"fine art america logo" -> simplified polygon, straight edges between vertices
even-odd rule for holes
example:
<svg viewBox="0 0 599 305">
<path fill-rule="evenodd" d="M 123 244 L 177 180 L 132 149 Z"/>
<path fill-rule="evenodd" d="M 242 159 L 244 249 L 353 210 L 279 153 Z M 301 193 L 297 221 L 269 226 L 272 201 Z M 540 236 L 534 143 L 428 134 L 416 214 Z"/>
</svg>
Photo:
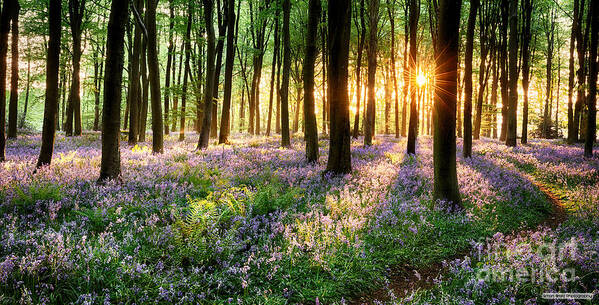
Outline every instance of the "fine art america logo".
<svg viewBox="0 0 599 305">
<path fill-rule="evenodd" d="M 479 261 L 500 262 L 505 261 L 507 266 L 488 266 L 477 271 L 477 279 L 482 280 L 488 283 L 493 282 L 529 282 L 535 284 L 560 282 L 565 283 L 573 282 L 577 279 L 575 269 L 567 267 L 567 263 L 572 258 L 576 257 L 576 252 L 578 248 L 575 238 L 558 245 L 556 242 L 550 243 L 543 243 L 539 245 L 534 249 L 530 243 L 520 243 L 512 247 L 506 249 L 501 243 L 486 243 L 486 250 L 482 243 L 477 244 Z"/>
</svg>

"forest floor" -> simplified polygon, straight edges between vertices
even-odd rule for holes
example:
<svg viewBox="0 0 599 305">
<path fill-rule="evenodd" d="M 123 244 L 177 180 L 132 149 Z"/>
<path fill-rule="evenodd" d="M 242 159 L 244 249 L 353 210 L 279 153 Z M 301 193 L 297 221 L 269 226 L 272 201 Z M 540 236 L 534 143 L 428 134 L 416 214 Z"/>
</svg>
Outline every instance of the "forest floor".
<svg viewBox="0 0 599 305">
<path fill-rule="evenodd" d="M 352 142 L 352 173 L 341 177 L 323 176 L 329 141 L 321 139 L 319 164 L 306 164 L 302 139 L 294 138 L 290 149 L 279 148 L 279 137 L 232 138 L 233 145 L 211 147 L 205 151 L 194 151 L 197 135 L 177 143 L 175 134 L 166 138 L 164 155 L 152 155 L 149 142 L 130 147 L 123 143 L 121 149 L 123 183 L 97 186 L 100 158 L 99 134 L 94 133 L 75 138 L 57 137 L 53 164 L 33 175 L 33 169 L 39 149 L 40 135 L 26 135 L 8 143 L 7 162 L 0 164 L 0 304 L 30 303 L 196 303 L 341 304 L 349 302 L 408 304 L 543 304 L 542 292 L 597 292 L 599 261 L 599 161 L 582 158 L 581 146 L 569 146 L 553 141 L 533 141 L 530 145 L 508 148 L 495 140 L 476 141 L 472 159 L 458 158 L 458 177 L 466 211 L 457 213 L 448 210 L 443 202 L 432 202 L 432 141 L 426 137 L 420 138 L 416 156 L 405 156 L 405 140 L 379 136 L 372 147 L 363 147 L 359 141 Z M 558 201 L 563 204 L 564 214 L 554 208 Z M 528 272 L 527 280 L 516 276 Z"/>
</svg>

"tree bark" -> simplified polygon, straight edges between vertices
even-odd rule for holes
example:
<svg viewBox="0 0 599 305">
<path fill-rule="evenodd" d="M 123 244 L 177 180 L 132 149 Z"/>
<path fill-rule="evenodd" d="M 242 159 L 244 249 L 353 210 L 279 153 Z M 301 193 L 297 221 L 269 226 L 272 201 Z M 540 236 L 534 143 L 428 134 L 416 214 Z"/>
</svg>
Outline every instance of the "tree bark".
<svg viewBox="0 0 599 305">
<path fill-rule="evenodd" d="M 211 128 L 213 100 L 213 93 L 215 70 L 215 35 L 213 23 L 214 0 L 203 0 L 204 8 L 204 18 L 206 29 L 207 40 L 206 47 L 206 77 L 204 91 L 204 112 L 202 126 L 198 143 L 197 149 L 204 149 L 208 147 L 209 143 Z"/>
<path fill-rule="evenodd" d="M 11 91 L 9 105 L 8 131 L 7 136 L 9 138 L 17 138 L 18 98 L 19 65 L 19 23 L 18 23 L 20 7 L 18 0 L 14 0 L 11 19 L 12 21 L 11 44 Z"/>
<path fill-rule="evenodd" d="M 573 144 L 576 140 L 576 135 L 574 125 L 574 121 L 573 97 L 575 78 L 575 68 L 574 55 L 576 39 L 576 31 L 578 20 L 578 0 L 574 0 L 573 20 L 570 38 L 569 61 L 569 70 L 568 93 L 568 129 L 567 144 Z"/>
<path fill-rule="evenodd" d="M 356 98 L 357 102 L 356 111 L 354 118 L 353 138 L 357 139 L 359 135 L 359 128 L 360 106 L 360 102 L 362 98 L 362 85 L 361 74 L 362 56 L 365 43 L 366 33 L 366 27 L 364 9 L 364 0 L 360 0 L 360 9 L 359 13 L 360 17 L 360 32 L 358 33 L 359 39 L 357 55 L 356 66 Z"/>
<path fill-rule="evenodd" d="M 521 49 L 522 55 L 522 85 L 524 93 L 523 104 L 523 119 L 521 143 L 526 145 L 528 138 L 527 134 L 528 132 L 528 100 L 530 69 L 529 63 L 530 55 L 530 50 L 529 46 L 531 37 L 531 21 L 533 5 L 532 0 L 522 0 L 523 8 L 522 7 L 523 14 L 523 22 L 524 20 L 523 28 Z M 549 75 L 548 82 L 552 76 Z M 548 61 L 550 64 L 550 60 L 548 57 Z M 547 71 L 551 71 L 549 67 Z"/>
<path fill-rule="evenodd" d="M 169 38 L 167 54 L 167 62 L 165 74 L 164 106 L 164 134 L 167 135 L 170 133 L 169 126 L 170 109 L 171 84 L 171 69 L 174 69 L 173 62 L 175 57 L 174 50 L 173 34 L 174 28 L 174 0 L 169 0 Z"/>
<path fill-rule="evenodd" d="M 328 78 L 330 114 L 330 136 L 329 157 L 326 171 L 335 174 L 345 174 L 351 172 L 350 132 L 349 111 L 348 82 L 348 69 L 349 47 L 351 27 L 350 25 L 351 7 L 349 0 L 331 0 L 328 5 L 328 15 L 329 19 L 328 26 L 328 53 L 329 59 Z"/>
<path fill-rule="evenodd" d="M 228 139 L 230 132 L 230 110 L 231 106 L 232 84 L 233 83 L 232 76 L 234 65 L 235 47 L 236 49 L 235 38 L 235 28 L 236 24 L 235 9 L 235 0 L 226 0 L 226 10 L 228 22 L 227 23 L 227 44 L 225 64 L 225 76 L 223 99 L 223 107 L 221 115 L 221 122 L 219 140 L 219 144 L 224 144 L 228 143 Z"/>
<path fill-rule="evenodd" d="M 518 76 L 518 0 L 510 0 L 509 7 L 509 48 L 508 69 L 509 71 L 508 116 L 506 140 L 506 145 L 512 147 L 516 147 L 517 129 L 517 116 L 518 94 L 517 90 Z"/>
<path fill-rule="evenodd" d="M 378 22 L 379 0 L 369 0 L 369 39 L 367 51 L 368 55 L 368 94 L 366 120 L 366 127 L 364 133 L 364 145 L 368 146 L 372 145 L 372 140 L 374 136 L 375 115 L 374 110 L 375 102 L 375 95 L 377 60 L 377 26 Z"/>
<path fill-rule="evenodd" d="M 119 145 L 120 139 L 120 112 L 122 75 L 124 59 L 124 42 L 125 26 L 128 20 L 129 7 L 129 0 L 112 1 L 107 33 L 107 39 L 104 86 L 104 95 L 102 125 L 102 152 L 100 176 L 98 182 L 103 183 L 108 180 L 120 179 L 121 170 Z"/>
<path fill-rule="evenodd" d="M 6 137 L 5 133 L 6 127 L 6 88 L 7 66 L 8 42 L 8 37 L 10 29 L 10 21 L 14 3 L 12 0 L 5 0 L 3 3 L 2 10 L 0 14 L 0 162 L 5 161 L 5 155 Z M 55 111 L 52 115 L 55 116 Z M 53 132 L 52 134 L 52 141 L 53 139 Z M 53 4 L 56 4 L 54 0 Z"/>
<path fill-rule="evenodd" d="M 289 104 L 289 74 L 291 67 L 290 31 L 289 27 L 290 19 L 290 0 L 283 0 L 283 31 L 282 35 L 283 41 L 283 70 L 281 92 L 281 118 L 282 146 L 285 147 L 289 147 L 290 145 L 289 112 L 288 106 Z"/>
<path fill-rule="evenodd" d="M 417 58 L 417 28 L 420 11 L 420 0 L 410 0 L 409 9 L 410 13 L 409 20 L 410 49 L 409 56 L 410 90 L 411 91 L 410 114 L 408 130 L 407 154 L 416 154 L 416 141 L 418 130 L 418 112 L 417 107 L 418 99 L 415 81 L 417 70 L 417 66 L 416 62 Z"/>
<path fill-rule="evenodd" d="M 457 80 L 459 28 L 461 7 L 461 1 L 439 0 L 438 30 L 437 45 L 435 49 L 437 84 L 435 88 L 434 118 L 434 141 L 433 145 L 434 179 L 433 198 L 437 200 L 443 200 L 451 202 L 454 210 L 462 209 L 457 177 L 456 162 L 456 137 L 455 133 L 456 125 Z"/>
<path fill-rule="evenodd" d="M 142 33 L 141 24 L 136 23 L 134 32 L 134 36 L 132 56 L 130 59 L 130 66 L 131 70 L 128 90 L 129 90 L 128 96 L 129 102 L 129 125 L 128 144 L 133 146 L 137 143 L 139 135 L 140 112 L 141 98 L 139 94 L 140 86 L 140 59 L 142 48 L 141 37 Z M 134 5 L 137 9 L 141 9 L 143 2 L 142 0 L 135 0 Z"/>
<path fill-rule="evenodd" d="M 470 0 L 470 8 L 467 28 L 464 67 L 464 109 L 463 116 L 464 114 L 463 122 L 464 126 L 463 141 L 463 155 L 465 159 L 471 157 L 472 149 L 472 95 L 473 91 L 472 72 L 473 50 L 474 31 L 476 22 L 477 12 L 479 4 L 479 0 Z"/>
<path fill-rule="evenodd" d="M 162 114 L 161 96 L 160 77 L 160 73 L 158 59 L 158 48 L 156 38 L 156 7 L 159 0 L 147 0 L 147 10 L 146 15 L 147 21 L 148 43 L 147 47 L 149 75 L 149 80 L 151 92 L 152 127 L 152 147 L 153 153 L 163 153 L 163 137 L 164 125 Z"/>
<path fill-rule="evenodd" d="M 274 45 L 272 61 L 271 76 L 269 96 L 269 104 L 267 121 L 267 125 L 266 136 L 270 136 L 271 132 L 271 127 L 273 107 L 275 83 L 277 75 L 276 71 L 277 69 L 277 61 L 281 61 L 278 57 L 280 45 L 279 28 L 279 11 L 276 7 L 275 23 L 274 32 Z"/>
<path fill-rule="evenodd" d="M 593 145 L 596 139 L 596 105 L 597 87 L 598 67 L 597 56 L 599 29 L 599 1 L 590 1 L 589 8 L 589 13 L 591 16 L 591 33 L 589 57 L 589 84 L 588 106 L 589 112 L 587 118 L 587 123 L 584 155 L 589 158 L 593 156 Z"/>
<path fill-rule="evenodd" d="M 72 59 L 72 65 L 73 65 L 71 86 L 69 94 L 67 109 L 67 119 L 65 132 L 67 136 L 80 136 L 82 133 L 81 119 L 80 80 L 81 57 L 82 53 L 81 46 L 82 23 L 85 10 L 85 0 L 69 0 L 69 20 L 73 44 Z"/>
<path fill-rule="evenodd" d="M 318 132 L 315 111 L 314 88 L 314 67 L 318 51 L 316 44 L 318 27 L 321 11 L 321 0 L 309 0 L 308 25 L 303 73 L 304 87 L 304 118 L 305 130 L 306 152 L 306 158 L 308 162 L 318 162 Z"/>
<path fill-rule="evenodd" d="M 190 72 L 191 43 L 191 29 L 193 16 L 192 13 L 193 11 L 191 2 L 189 2 L 188 13 L 187 27 L 184 42 L 185 61 L 183 75 L 182 95 L 181 99 L 180 124 L 179 141 L 183 141 L 185 138 L 186 110 L 186 106 L 188 87 L 188 79 Z"/>
</svg>

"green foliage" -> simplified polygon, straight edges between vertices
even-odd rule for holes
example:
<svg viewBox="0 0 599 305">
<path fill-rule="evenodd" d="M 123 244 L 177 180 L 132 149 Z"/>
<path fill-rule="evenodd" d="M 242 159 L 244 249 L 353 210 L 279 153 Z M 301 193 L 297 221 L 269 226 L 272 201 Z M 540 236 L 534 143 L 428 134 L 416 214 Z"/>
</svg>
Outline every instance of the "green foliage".
<svg viewBox="0 0 599 305">
<path fill-rule="evenodd" d="M 12 208 L 16 208 L 18 213 L 25 214 L 33 212 L 38 202 L 51 201 L 59 201 L 63 199 L 64 195 L 61 190 L 60 186 L 49 183 L 41 183 L 39 184 L 33 184 L 26 188 L 22 188 L 21 186 L 15 186 L 13 190 L 13 199 L 8 203 L 2 206 L 3 211 L 5 212 Z M 45 209 L 45 206 L 41 207 Z"/>
</svg>

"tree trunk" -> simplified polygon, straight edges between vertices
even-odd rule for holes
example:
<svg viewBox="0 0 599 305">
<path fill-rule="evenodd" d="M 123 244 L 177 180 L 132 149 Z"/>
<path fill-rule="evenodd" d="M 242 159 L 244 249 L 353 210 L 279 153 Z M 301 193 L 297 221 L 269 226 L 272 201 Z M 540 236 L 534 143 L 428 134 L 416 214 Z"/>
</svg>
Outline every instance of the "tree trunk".
<svg viewBox="0 0 599 305">
<path fill-rule="evenodd" d="M 510 0 L 509 7 L 509 49 L 508 68 L 509 72 L 508 115 L 506 142 L 506 146 L 516 147 L 517 119 L 518 94 L 517 90 L 518 76 L 518 0 Z"/>
<path fill-rule="evenodd" d="M 19 124 L 19 128 L 24 128 L 26 120 L 28 107 L 31 83 L 31 52 L 29 43 L 29 39 L 27 44 L 28 45 L 27 60 L 27 74 L 26 89 L 24 107 L 23 112 L 21 116 Z"/>
<path fill-rule="evenodd" d="M 589 8 L 589 13 L 591 16 L 591 33 L 589 59 L 589 87 L 588 106 L 589 112 L 587 118 L 586 138 L 584 155 L 589 158 L 593 156 L 593 147 L 596 137 L 596 103 L 597 87 L 598 67 L 597 56 L 599 29 L 599 1 L 590 1 Z"/>
<path fill-rule="evenodd" d="M 390 22 L 391 30 L 391 54 L 390 58 L 391 62 L 391 73 L 394 89 L 395 97 L 394 104 L 395 114 L 394 112 L 395 128 L 395 137 L 399 138 L 400 134 L 399 117 L 399 95 L 397 81 L 396 70 L 395 47 L 395 18 L 394 9 L 395 1 L 393 4 L 388 6 L 388 14 Z"/>
<path fill-rule="evenodd" d="M 147 64 L 147 57 L 148 41 L 147 36 L 142 39 L 141 66 L 141 108 L 139 118 L 139 136 L 138 140 L 141 142 L 145 142 L 148 110 L 149 90 L 149 84 Z"/>
<path fill-rule="evenodd" d="M 502 0 L 501 7 L 501 24 L 500 28 L 501 46 L 501 65 L 500 63 L 501 70 L 501 74 L 500 78 L 501 84 L 501 93 L 502 107 L 501 111 L 502 115 L 502 122 L 500 134 L 500 141 L 505 141 L 507 134 L 508 108 L 508 60 L 507 45 L 508 21 L 509 0 Z"/>
<path fill-rule="evenodd" d="M 133 146 L 137 143 L 139 132 L 140 110 L 140 103 L 141 99 L 139 95 L 140 81 L 140 58 L 142 50 L 141 35 L 142 35 L 141 24 L 136 23 L 134 36 L 132 57 L 130 59 L 130 66 L 131 70 L 128 91 L 129 89 L 129 125 L 128 144 Z M 143 4 L 143 0 L 135 0 L 134 4 L 137 9 L 140 10 Z"/>
<path fill-rule="evenodd" d="M 576 136 L 573 119 L 574 114 L 573 105 L 573 97 L 575 78 L 575 67 L 574 56 L 576 37 L 576 29 L 578 21 L 578 0 L 574 0 L 573 21 L 570 38 L 569 61 L 569 69 L 568 92 L 568 129 L 567 144 L 573 144 L 576 140 Z"/>
<path fill-rule="evenodd" d="M 186 108 L 186 104 L 188 88 L 188 79 L 190 72 L 191 43 L 191 29 L 193 16 L 192 13 L 193 11 L 191 2 L 189 2 L 188 12 L 188 16 L 186 34 L 184 40 L 184 44 L 185 60 L 183 76 L 182 95 L 181 100 L 179 141 L 183 141 L 185 138 Z"/>
<path fill-rule="evenodd" d="M 470 8 L 467 28 L 464 67 L 464 109 L 463 116 L 464 114 L 463 122 L 464 126 L 463 141 L 463 156 L 467 158 L 471 157 L 472 149 L 472 95 L 473 91 L 472 74 L 473 48 L 473 44 L 474 32 L 476 21 L 477 12 L 479 4 L 479 0 L 470 0 Z"/>
<path fill-rule="evenodd" d="M 408 130 L 407 154 L 416 154 L 416 141 L 418 130 L 418 112 L 417 107 L 418 99 L 415 81 L 417 70 L 416 58 L 417 54 L 417 28 L 420 11 L 420 0 L 410 0 L 409 9 L 410 13 L 409 20 L 410 49 L 409 58 L 410 87 L 411 94 L 410 109 L 410 114 Z"/>
<path fill-rule="evenodd" d="M 456 162 L 456 137 L 455 132 L 456 126 L 457 80 L 459 29 L 461 6 L 461 1 L 439 0 L 439 7 L 437 43 L 435 49 L 437 84 L 435 88 L 434 118 L 434 139 L 433 148 L 434 170 L 434 178 L 433 199 L 452 202 L 453 211 L 462 209 L 457 177 Z"/>
<path fill-rule="evenodd" d="M 235 28 L 236 24 L 235 9 L 235 0 L 226 0 L 227 26 L 227 46 L 225 64 L 225 78 L 223 98 L 223 107 L 221 115 L 221 122 L 219 140 L 219 144 L 224 144 L 228 143 L 228 139 L 230 132 L 230 110 L 231 106 L 232 84 L 233 83 L 232 76 L 234 65 L 235 47 L 236 49 L 235 40 Z"/>
<path fill-rule="evenodd" d="M 306 158 L 308 162 L 318 162 L 318 134 L 316 117 L 315 112 L 314 87 L 314 67 L 318 51 L 316 44 L 317 38 L 318 25 L 320 20 L 321 10 L 321 0 L 309 0 L 308 24 L 303 72 L 304 88 L 304 120 L 305 130 L 306 152 Z"/>
<path fill-rule="evenodd" d="M 211 128 L 214 86 L 215 66 L 215 35 L 213 23 L 214 0 L 203 0 L 204 8 L 204 18 L 206 29 L 207 40 L 206 47 L 207 51 L 206 62 L 206 76 L 204 92 L 204 113 L 202 123 L 202 127 L 198 143 L 197 149 L 204 149 L 208 147 L 209 143 Z"/>
<path fill-rule="evenodd" d="M 326 171 L 335 174 L 346 174 L 351 172 L 350 130 L 349 113 L 348 80 L 348 68 L 349 46 L 351 31 L 350 21 L 351 13 L 351 6 L 349 0 L 334 0 L 329 2 L 328 7 L 328 34 L 329 32 L 328 47 L 329 64 L 328 71 L 328 79 L 330 114 L 330 137 L 329 156 Z"/>
<path fill-rule="evenodd" d="M 171 70 L 173 67 L 173 60 L 175 56 L 174 51 L 173 33 L 174 29 L 174 0 L 169 0 L 169 38 L 167 54 L 167 62 L 165 74 L 164 106 L 164 134 L 168 135 L 170 131 L 169 128 L 169 119 L 171 87 Z"/>
<path fill-rule="evenodd" d="M 157 0 L 147 0 L 147 10 L 146 14 L 147 22 L 148 41 L 147 50 L 148 58 L 149 78 L 151 93 L 152 126 L 152 147 L 153 153 L 163 153 L 163 131 L 164 131 L 161 100 L 160 74 L 158 58 L 158 48 L 156 40 L 156 12 Z"/>
<path fill-rule="evenodd" d="M 71 87 L 69 94 L 69 102 L 68 102 L 70 110 L 67 110 L 67 135 L 71 135 L 80 136 L 82 133 L 81 112 L 80 87 L 80 80 L 81 54 L 82 56 L 81 43 L 82 23 L 85 10 L 85 0 L 69 0 L 69 19 L 73 43 L 72 62 L 73 67 Z M 74 133 L 69 134 L 69 131 L 73 132 L 73 123 L 74 125 Z"/>
<path fill-rule="evenodd" d="M 526 144 L 528 139 L 527 135 L 528 131 L 528 103 L 529 95 L 528 97 L 530 70 L 529 62 L 530 56 L 530 50 L 529 46 L 531 37 L 531 21 L 533 5 L 532 4 L 532 0 L 522 0 L 523 8 L 522 7 L 523 17 L 524 22 L 523 27 L 521 50 L 522 54 L 522 85 L 524 93 L 523 104 L 523 119 L 521 143 Z M 548 84 L 551 76 L 548 74 Z M 548 61 L 550 64 L 550 60 L 548 57 Z M 551 71 L 549 67 L 547 71 Z"/>
<path fill-rule="evenodd" d="M 270 136 L 271 132 L 271 126 L 273 107 L 274 93 L 275 83 L 275 79 L 277 76 L 276 70 L 277 68 L 277 61 L 281 61 L 278 58 L 280 44 L 279 29 L 279 11 L 277 7 L 275 17 L 274 40 L 274 45 L 272 61 L 271 76 L 269 96 L 269 104 L 267 121 L 267 125 L 266 136 Z"/>
<path fill-rule="evenodd" d="M 19 65 L 19 27 L 18 23 L 20 7 L 18 0 L 14 0 L 13 4 L 11 20 L 12 20 L 11 47 L 11 90 L 9 106 L 8 131 L 8 138 L 17 138 L 18 98 Z"/>
<path fill-rule="evenodd" d="M 6 120 L 6 87 L 7 67 L 8 37 L 10 29 L 10 21 L 13 10 L 14 2 L 11 0 L 5 0 L 3 3 L 2 10 L 0 14 L 0 162 L 5 161 L 5 154 L 6 138 L 5 134 L 6 126 L 5 128 Z M 55 117 L 55 109 L 51 116 Z M 52 129 L 52 143 L 54 132 Z M 57 5 L 54 0 L 52 4 Z"/>
<path fill-rule="evenodd" d="M 366 33 L 366 27 L 364 9 L 364 0 L 360 0 L 360 24 L 359 41 L 357 54 L 356 67 L 356 98 L 357 102 L 356 111 L 354 118 L 353 138 L 357 139 L 359 135 L 359 128 L 360 106 L 360 102 L 362 98 L 362 86 L 361 73 L 362 55 L 365 43 Z"/>
<path fill-rule="evenodd" d="M 546 70 L 546 95 L 543 118 L 542 125 L 542 138 L 550 138 L 551 116 L 550 103 L 552 103 L 552 77 L 553 71 L 552 67 L 554 34 L 555 24 L 552 17 L 548 17 L 548 29 L 546 29 L 547 46 L 546 61 L 547 59 Z M 550 13 L 553 15 L 553 12 Z"/>
<path fill-rule="evenodd" d="M 289 74 L 291 67 L 290 31 L 289 27 L 290 19 L 290 0 L 283 0 L 283 31 L 282 35 L 283 41 L 283 70 L 281 92 L 281 111 L 282 145 L 284 147 L 290 147 L 289 115 Z"/>
<path fill-rule="evenodd" d="M 374 110 L 375 102 L 375 95 L 377 60 L 377 26 L 378 22 L 379 0 L 369 0 L 369 38 L 367 51 L 368 57 L 368 94 L 366 118 L 366 127 L 364 133 L 364 145 L 368 146 L 372 145 L 372 140 L 374 136 L 375 115 Z"/>
<path fill-rule="evenodd" d="M 225 38 L 228 20 L 225 15 L 226 13 L 226 8 L 227 7 L 223 6 L 221 11 L 221 0 L 217 0 L 218 34 L 218 41 L 216 44 L 216 59 L 214 76 L 213 91 L 213 99 L 211 127 L 210 138 L 218 138 L 218 107 L 219 93 L 220 75 L 221 71 L 223 54 Z"/>
<path fill-rule="evenodd" d="M 107 180 L 120 179 L 120 153 L 119 149 L 120 135 L 120 112 L 122 75 L 124 59 L 124 42 L 125 26 L 128 20 L 129 7 L 129 0 L 112 1 L 107 33 L 107 39 L 104 86 L 104 95 L 102 125 L 102 151 L 100 177 L 98 181 L 102 183 Z"/>
</svg>

